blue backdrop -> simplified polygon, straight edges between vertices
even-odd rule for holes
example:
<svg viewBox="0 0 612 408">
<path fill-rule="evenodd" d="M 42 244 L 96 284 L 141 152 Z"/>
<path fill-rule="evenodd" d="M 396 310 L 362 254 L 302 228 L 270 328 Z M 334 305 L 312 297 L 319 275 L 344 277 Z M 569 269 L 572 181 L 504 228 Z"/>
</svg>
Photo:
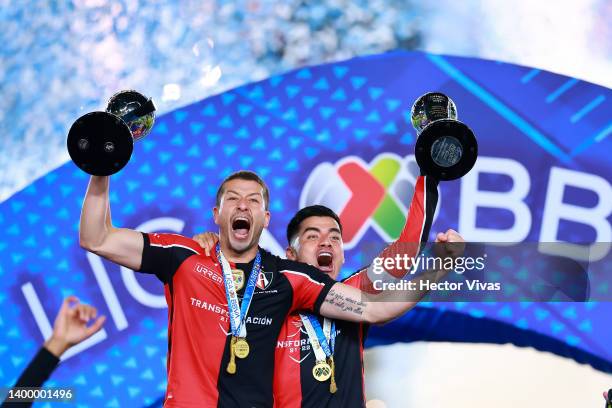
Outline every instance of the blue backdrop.
<svg viewBox="0 0 612 408">
<path fill-rule="evenodd" d="M 357 163 L 368 175 L 376 165 L 382 165 L 390 205 L 398 214 L 391 222 L 372 216 L 350 222 L 357 233 L 348 244 L 345 274 L 362 265 L 364 245 L 381 245 L 394 236 L 393 224 L 402 225 L 406 204 L 402 202 L 411 180 L 410 162 L 416 136 L 409 122 L 411 104 L 420 95 L 433 89 L 448 94 L 457 103 L 460 119 L 472 127 L 478 138 L 482 162 L 490 165 L 476 177 L 478 190 L 504 193 L 517 186 L 526 190 L 522 200 L 530 216 L 516 220 L 509 209 L 480 208 L 470 239 L 479 239 L 477 228 L 501 232 L 520 222 L 529 222 L 520 240 L 536 242 L 544 238 L 542 222 L 563 206 L 545 205 L 561 182 L 568 183 L 561 197 L 563 203 L 587 209 L 597 208 L 604 225 L 598 230 L 584 222 L 560 220 L 554 239 L 571 242 L 591 242 L 610 237 L 610 209 L 602 201 L 612 202 L 610 188 L 611 114 L 610 91 L 602 87 L 531 68 L 483 60 L 397 52 L 298 70 L 223 93 L 158 118 L 152 134 L 136 145 L 131 163 L 111 180 L 113 219 L 115 226 L 179 232 L 186 235 L 213 229 L 211 211 L 217 186 L 230 173 L 244 167 L 258 172 L 270 184 L 272 220 L 267 244 L 285 246 L 284 228 L 299 205 L 315 201 L 330 202 L 324 193 L 338 189 L 339 199 L 330 201 L 339 208 L 359 189 L 359 183 L 342 185 L 332 171 L 345 163 Z M 139 276 L 86 253 L 78 247 L 78 220 L 88 178 L 70 162 L 41 178 L 0 205 L 0 277 L 5 287 L 0 293 L 0 385 L 12 384 L 42 342 L 63 297 L 71 293 L 96 306 L 109 317 L 103 332 L 69 355 L 48 384 L 76 386 L 78 406 L 127 406 L 157 404 L 165 389 L 166 316 L 161 285 L 151 276 Z M 612 373 L 611 303 L 600 302 L 566 303 L 524 303 L 427 303 L 386 327 L 372 329 L 368 345 L 417 340 L 508 342 L 554 352 Z M 432 231 L 463 227 L 470 223 L 461 206 L 475 207 L 463 180 L 441 184 L 440 209 Z M 497 163 L 499 169 L 515 168 L 514 176 L 490 173 Z M 320 186 L 322 193 L 316 198 L 312 186 Z M 607 291 L 604 283 L 596 290 Z"/>
</svg>

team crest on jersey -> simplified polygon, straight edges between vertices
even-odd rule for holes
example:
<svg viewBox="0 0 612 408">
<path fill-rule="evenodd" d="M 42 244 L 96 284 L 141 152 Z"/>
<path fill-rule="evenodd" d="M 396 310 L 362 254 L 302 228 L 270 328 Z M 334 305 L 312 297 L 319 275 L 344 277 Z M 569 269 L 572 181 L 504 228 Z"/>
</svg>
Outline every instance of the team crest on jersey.
<svg viewBox="0 0 612 408">
<path fill-rule="evenodd" d="M 267 272 L 262 270 L 259 275 L 258 279 L 256 283 L 256 287 L 262 290 L 265 290 L 269 288 L 272 282 L 273 278 L 273 272 Z"/>
</svg>

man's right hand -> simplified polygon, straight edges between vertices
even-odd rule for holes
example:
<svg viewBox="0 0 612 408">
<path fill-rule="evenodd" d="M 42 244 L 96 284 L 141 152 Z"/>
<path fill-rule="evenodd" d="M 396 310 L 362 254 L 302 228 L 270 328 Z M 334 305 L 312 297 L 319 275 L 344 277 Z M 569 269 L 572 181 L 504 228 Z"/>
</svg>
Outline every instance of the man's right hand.
<svg viewBox="0 0 612 408">
<path fill-rule="evenodd" d="M 193 240 L 194 240 L 204 249 L 207 256 L 210 256 L 211 252 L 215 247 L 217 242 L 219 241 L 219 237 L 216 233 L 210 232 L 204 232 L 206 233 L 201 233 L 193 236 Z"/>
</svg>

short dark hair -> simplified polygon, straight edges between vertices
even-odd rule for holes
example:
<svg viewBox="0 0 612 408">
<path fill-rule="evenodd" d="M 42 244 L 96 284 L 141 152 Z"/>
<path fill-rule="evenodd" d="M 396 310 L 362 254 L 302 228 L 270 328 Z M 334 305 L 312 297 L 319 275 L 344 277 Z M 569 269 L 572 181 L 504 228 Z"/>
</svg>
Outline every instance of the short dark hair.
<svg viewBox="0 0 612 408">
<path fill-rule="evenodd" d="M 286 232 L 288 244 L 291 245 L 292 240 L 298 232 L 301 224 L 306 219 L 313 216 L 332 217 L 338 224 L 342 234 L 342 225 L 339 216 L 334 211 L 327 207 L 322 205 L 312 205 L 300 209 L 293 217 L 288 224 Z"/>
<path fill-rule="evenodd" d="M 218 190 L 216 196 L 216 206 L 219 207 L 221 203 L 221 199 L 225 191 L 225 185 L 230 181 L 237 179 L 243 180 L 254 181 L 258 183 L 263 189 L 263 196 L 265 204 L 265 209 L 268 210 L 269 206 L 269 191 L 268 187 L 261 177 L 253 171 L 247 170 L 241 170 L 231 174 L 223 180 Z"/>
</svg>

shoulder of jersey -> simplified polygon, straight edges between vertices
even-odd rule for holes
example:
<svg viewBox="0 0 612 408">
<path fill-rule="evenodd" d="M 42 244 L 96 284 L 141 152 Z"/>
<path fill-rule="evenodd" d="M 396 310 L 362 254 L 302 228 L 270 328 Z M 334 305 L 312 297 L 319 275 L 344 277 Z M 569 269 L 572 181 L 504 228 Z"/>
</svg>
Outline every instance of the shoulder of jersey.
<svg viewBox="0 0 612 408">
<path fill-rule="evenodd" d="M 182 247 L 196 253 L 200 255 L 205 255 L 204 250 L 197 242 L 191 239 L 184 236 L 178 234 L 164 233 L 163 234 L 157 233 L 149 233 L 150 240 L 150 244 L 154 246 L 171 247 Z"/>
<path fill-rule="evenodd" d="M 313 272 L 318 273 L 322 273 L 318 269 L 311 265 L 304 263 L 296 261 L 285 259 L 279 258 L 279 271 L 292 271 L 306 273 L 308 272 L 313 273 Z"/>
<path fill-rule="evenodd" d="M 354 286 L 358 284 L 360 279 L 360 273 L 364 268 L 361 270 L 359 270 L 341 280 L 342 283 L 352 286 Z"/>
<path fill-rule="evenodd" d="M 277 271 L 294 271 L 299 272 L 318 271 L 317 269 L 310 265 L 300 262 L 290 260 L 277 256 L 262 248 L 260 248 L 262 255 L 262 261 L 266 264 L 268 264 L 263 266 L 269 266 L 273 267 Z"/>
</svg>

